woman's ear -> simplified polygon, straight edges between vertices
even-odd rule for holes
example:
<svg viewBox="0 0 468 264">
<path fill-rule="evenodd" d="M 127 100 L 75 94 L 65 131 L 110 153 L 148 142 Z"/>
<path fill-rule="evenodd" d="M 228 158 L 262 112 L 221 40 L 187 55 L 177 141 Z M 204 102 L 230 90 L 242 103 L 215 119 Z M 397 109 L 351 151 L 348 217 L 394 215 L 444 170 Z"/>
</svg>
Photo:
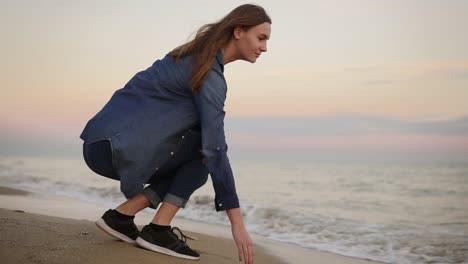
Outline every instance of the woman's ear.
<svg viewBox="0 0 468 264">
<path fill-rule="evenodd" d="M 241 34 L 245 31 L 239 26 L 236 26 L 234 29 L 234 30 L 233 34 L 235 39 L 237 40 L 241 38 L 240 37 L 243 35 Z"/>
</svg>

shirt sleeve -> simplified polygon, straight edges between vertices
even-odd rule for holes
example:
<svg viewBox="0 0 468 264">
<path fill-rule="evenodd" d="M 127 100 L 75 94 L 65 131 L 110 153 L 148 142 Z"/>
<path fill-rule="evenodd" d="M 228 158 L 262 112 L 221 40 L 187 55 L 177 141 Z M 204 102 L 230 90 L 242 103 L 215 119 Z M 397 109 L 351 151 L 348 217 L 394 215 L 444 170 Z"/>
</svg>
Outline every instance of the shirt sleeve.
<svg viewBox="0 0 468 264">
<path fill-rule="evenodd" d="M 215 193 L 215 207 L 217 211 L 240 207 L 237 195 L 232 171 L 227 154 L 227 146 L 225 138 L 224 125 L 224 116 L 225 118 L 224 104 L 226 99 L 227 87 L 223 74 L 219 69 L 213 68 L 203 82 L 199 90 L 194 95 L 195 103 L 199 112 L 202 134 L 202 152 L 205 157 L 207 166 L 211 176 Z"/>
</svg>

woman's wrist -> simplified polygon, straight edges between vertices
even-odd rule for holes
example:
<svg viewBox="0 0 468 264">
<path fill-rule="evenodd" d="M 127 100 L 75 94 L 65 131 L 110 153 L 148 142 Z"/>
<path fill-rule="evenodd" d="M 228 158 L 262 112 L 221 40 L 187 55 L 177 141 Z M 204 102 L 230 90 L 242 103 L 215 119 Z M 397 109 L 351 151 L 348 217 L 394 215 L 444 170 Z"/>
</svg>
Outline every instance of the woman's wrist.
<svg viewBox="0 0 468 264">
<path fill-rule="evenodd" d="M 241 213 L 240 208 L 232 208 L 234 209 L 230 209 L 226 210 L 226 213 L 231 223 L 231 226 L 234 227 L 243 227 L 244 225 L 243 218 Z"/>
</svg>

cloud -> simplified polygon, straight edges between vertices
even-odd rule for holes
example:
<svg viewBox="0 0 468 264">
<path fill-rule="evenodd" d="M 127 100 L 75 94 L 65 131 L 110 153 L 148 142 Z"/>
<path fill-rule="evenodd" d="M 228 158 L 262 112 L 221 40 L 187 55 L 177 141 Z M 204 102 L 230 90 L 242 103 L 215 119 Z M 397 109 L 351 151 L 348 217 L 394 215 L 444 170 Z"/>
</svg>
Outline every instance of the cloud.
<svg viewBox="0 0 468 264">
<path fill-rule="evenodd" d="M 304 117 L 230 118 L 226 120 L 226 129 L 231 150 L 236 156 L 249 159 L 260 158 L 282 160 L 306 160 L 310 159 L 325 160 L 355 160 L 376 161 L 381 160 L 392 161 L 456 161 L 467 162 L 468 152 L 468 116 L 462 118 L 439 121 L 408 121 L 376 116 L 351 113 L 353 114 L 338 114 L 326 116 Z"/>
<path fill-rule="evenodd" d="M 346 66 L 348 67 L 343 67 L 343 71 L 346 72 L 366 72 L 377 71 L 386 70 L 390 68 L 386 66 Z"/>
<path fill-rule="evenodd" d="M 453 70 L 455 71 L 448 72 L 446 75 L 447 78 L 451 80 L 468 80 L 468 70 L 462 71 L 464 70 Z"/>
<path fill-rule="evenodd" d="M 368 81 L 364 82 L 364 85 L 373 86 L 374 86 L 391 85 L 396 83 L 396 81 L 392 80 L 371 80 L 373 81 Z"/>
<path fill-rule="evenodd" d="M 365 78 L 371 76 L 381 76 L 369 81 L 365 83 L 371 85 L 389 84 L 395 80 L 404 81 L 417 80 L 422 81 L 430 79 L 439 80 L 468 80 L 468 61 L 461 59 L 462 60 L 448 61 L 433 61 L 418 63 L 405 63 L 381 65 L 355 65 L 341 68 L 342 70 L 342 74 L 348 74 L 350 73 L 357 76 L 361 76 Z"/>
<path fill-rule="evenodd" d="M 233 133 L 246 133 L 259 135 L 278 136 L 350 136 L 391 135 L 412 134 L 440 136 L 468 136 L 468 116 L 456 119 L 440 121 L 406 121 L 378 116 L 374 116 L 362 114 L 337 114 L 329 116 L 305 117 L 280 117 L 230 118 L 226 121 L 227 130 Z"/>
</svg>

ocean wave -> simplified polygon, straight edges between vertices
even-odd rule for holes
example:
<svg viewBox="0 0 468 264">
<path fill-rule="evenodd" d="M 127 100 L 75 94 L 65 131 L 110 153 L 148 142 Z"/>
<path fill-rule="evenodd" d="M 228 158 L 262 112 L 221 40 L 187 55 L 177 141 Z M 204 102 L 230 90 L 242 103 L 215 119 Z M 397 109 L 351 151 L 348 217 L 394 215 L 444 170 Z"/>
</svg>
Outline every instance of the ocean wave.
<svg viewBox="0 0 468 264">
<path fill-rule="evenodd" d="M 305 211 L 293 206 L 253 203 L 248 200 L 241 200 L 242 210 L 247 227 L 250 231 L 271 239 L 295 244 L 308 248 L 331 252 L 343 255 L 391 263 L 462 263 L 467 262 L 468 243 L 468 232 L 463 228 L 468 226 L 468 221 L 458 221 L 441 224 L 426 225 L 409 222 L 394 224 L 381 224 L 342 218 Z M 36 170 L 18 169 L 29 165 L 23 162 L 0 163 L 0 185 L 8 186 L 53 193 L 103 205 L 114 205 L 123 198 L 119 188 L 118 182 L 80 173 L 78 177 L 64 176 L 63 171 L 54 169 L 46 169 L 38 173 L 29 173 Z M 229 226 L 229 221 L 225 213 L 216 213 L 214 206 L 214 199 L 212 195 L 201 194 L 192 196 L 185 209 L 179 211 L 178 216 L 186 219 Z M 376 210 L 389 210 L 384 204 L 377 202 L 366 202 L 347 200 L 339 204 L 328 204 L 333 208 L 343 210 L 361 212 L 361 208 Z M 359 185 L 351 183 L 348 187 L 354 187 L 358 189 Z M 428 193 L 421 188 L 423 195 Z"/>
<path fill-rule="evenodd" d="M 308 248 L 331 252 L 348 256 L 391 263 L 461 263 L 467 260 L 466 251 L 468 243 L 468 232 L 453 232 L 446 229 L 434 226 L 424 228 L 405 225 L 373 224 L 316 214 L 308 215 L 296 210 L 270 206 L 264 206 L 242 203 L 242 210 L 244 214 L 244 220 L 249 230 L 271 239 L 295 244 Z M 178 216 L 188 219 L 224 225 L 230 225 L 226 214 L 214 213 L 213 197 L 204 195 L 202 196 L 195 196 L 185 209 L 180 211 Z"/>
</svg>

